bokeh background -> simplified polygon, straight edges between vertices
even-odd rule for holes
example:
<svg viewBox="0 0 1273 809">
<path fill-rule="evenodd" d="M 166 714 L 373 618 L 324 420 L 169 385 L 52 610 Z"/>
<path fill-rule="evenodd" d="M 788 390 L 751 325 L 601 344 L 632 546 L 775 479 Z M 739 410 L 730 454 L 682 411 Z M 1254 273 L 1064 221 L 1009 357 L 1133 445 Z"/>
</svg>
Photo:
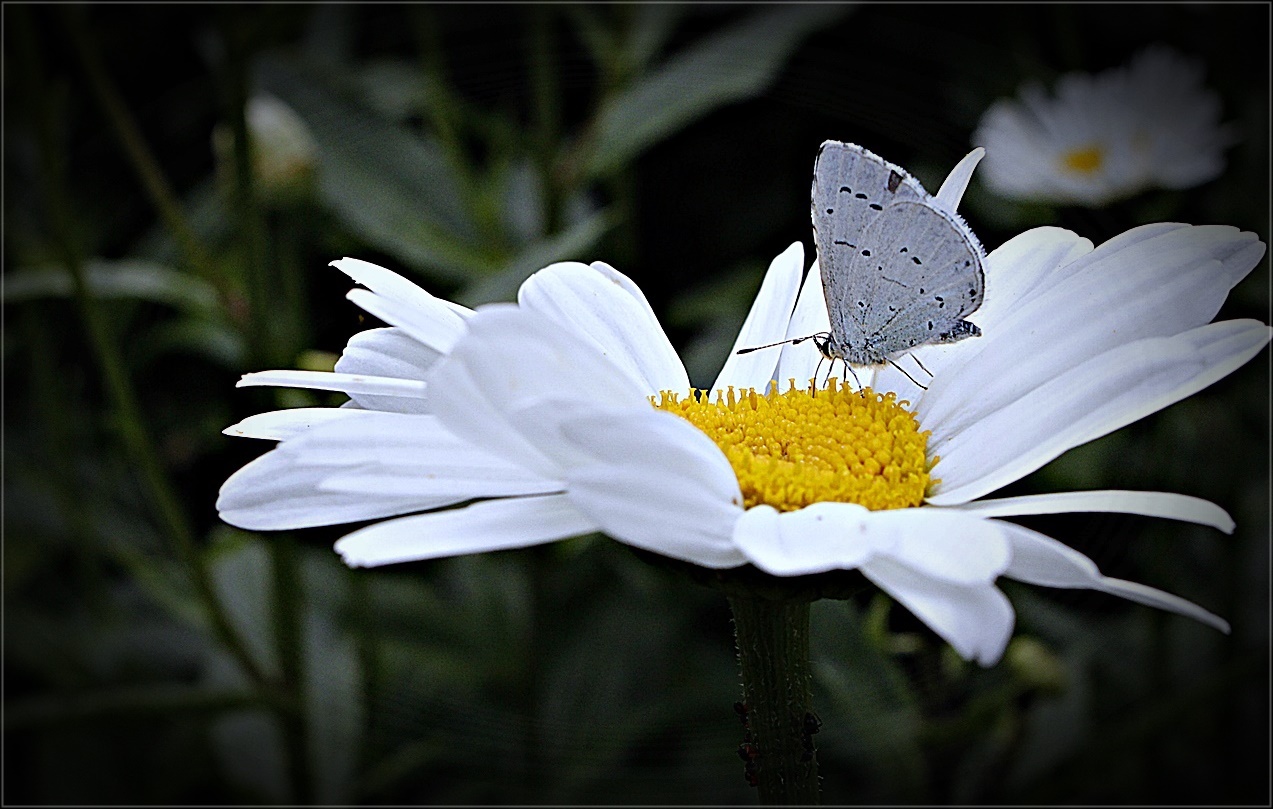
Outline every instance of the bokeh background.
<svg viewBox="0 0 1273 809">
<path fill-rule="evenodd" d="M 974 181 L 962 210 L 989 250 L 1035 224 L 1058 224 L 1099 242 L 1138 224 L 1163 220 L 1240 226 L 1269 241 L 1269 8 L 1264 5 L 244 5 L 5 5 L 4 16 L 4 785 L 5 803 L 755 803 L 739 762 L 738 680 L 728 608 L 720 594 L 600 536 L 528 550 L 361 571 L 344 569 L 330 547 L 346 526 L 261 536 L 220 524 L 213 505 L 221 482 L 268 446 L 219 433 L 254 411 L 342 401 L 318 392 L 234 388 L 241 373 L 270 368 L 329 369 L 351 334 L 376 324 L 343 298 L 351 283 L 327 262 L 353 255 L 400 271 L 435 294 L 472 305 L 511 298 L 526 275 L 555 260 L 607 260 L 640 283 L 700 385 L 712 381 L 770 259 L 798 239 L 813 257 L 807 201 L 812 160 L 822 139 L 850 140 L 910 169 L 931 191 L 964 153 L 982 110 L 1026 81 L 1113 67 L 1158 41 L 1200 60 L 1239 136 L 1220 178 L 1188 191 L 1149 191 L 1102 209 L 1009 204 Z M 825 803 L 1267 803 L 1269 797 L 1269 352 L 1218 384 L 1139 423 L 1068 453 L 1004 494 L 1110 487 L 1183 492 L 1217 501 L 1237 519 L 1235 534 L 1128 515 L 1070 515 L 1026 521 L 1093 557 L 1105 573 L 1180 593 L 1232 621 L 1232 636 L 1101 594 L 1004 586 L 1018 611 L 1018 633 L 1003 662 L 988 670 L 962 662 L 917 620 L 873 590 L 813 606 L 818 751 Z M 1233 292 L 1220 316 L 1270 320 L 1268 258 Z M 308 134 L 288 134 L 295 122 L 246 103 L 264 92 L 290 106 Z"/>
</svg>

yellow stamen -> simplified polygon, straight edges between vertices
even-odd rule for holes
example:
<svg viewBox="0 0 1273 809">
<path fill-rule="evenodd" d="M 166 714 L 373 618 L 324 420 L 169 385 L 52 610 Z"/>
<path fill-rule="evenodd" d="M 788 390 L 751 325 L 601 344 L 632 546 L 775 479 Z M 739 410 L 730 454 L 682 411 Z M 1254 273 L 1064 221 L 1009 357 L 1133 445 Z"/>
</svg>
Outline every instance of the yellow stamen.
<svg viewBox="0 0 1273 809">
<path fill-rule="evenodd" d="M 929 485 L 932 465 L 925 456 L 928 431 L 920 431 L 916 418 L 890 393 L 879 395 L 868 389 L 860 393 L 839 387 L 833 378 L 826 389 L 797 389 L 790 379 L 790 389 L 780 394 L 774 382 L 763 396 L 754 390 L 717 392 L 714 402 L 705 391 L 696 391 L 686 399 L 665 391 L 654 406 L 686 418 L 715 441 L 727 457 L 739 481 L 746 508 L 765 503 L 781 511 L 793 511 L 821 501 L 853 502 L 875 510 L 919 506 Z"/>
<path fill-rule="evenodd" d="M 1098 145 L 1093 145 L 1082 148 L 1073 149 L 1063 154 L 1061 162 L 1065 170 L 1080 174 L 1092 174 L 1100 169 L 1104 161 L 1104 151 Z"/>
</svg>

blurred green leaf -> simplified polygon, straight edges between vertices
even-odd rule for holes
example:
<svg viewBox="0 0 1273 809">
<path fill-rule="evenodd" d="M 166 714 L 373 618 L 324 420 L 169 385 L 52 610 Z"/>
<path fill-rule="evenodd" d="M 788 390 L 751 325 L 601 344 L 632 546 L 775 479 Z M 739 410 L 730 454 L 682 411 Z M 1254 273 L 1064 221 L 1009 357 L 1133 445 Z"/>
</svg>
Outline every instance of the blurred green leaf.
<svg viewBox="0 0 1273 809">
<path fill-rule="evenodd" d="M 94 259 L 86 264 L 86 279 L 92 293 L 101 298 L 129 298 L 162 303 L 193 312 L 212 314 L 217 310 L 218 301 L 215 289 L 203 280 L 155 262 L 132 258 L 119 260 Z M 50 266 L 37 268 L 20 268 L 4 277 L 4 303 L 17 303 L 43 298 L 72 296 L 73 287 L 70 275 L 63 268 Z"/>
<path fill-rule="evenodd" d="M 316 802 L 326 804 L 347 804 L 353 800 L 361 749 L 366 707 L 363 698 L 363 675 L 354 638 L 348 630 L 336 621 L 334 615 L 348 599 L 348 572 L 334 554 L 323 549 L 306 552 L 300 566 L 304 581 L 304 604 L 306 608 L 303 630 L 304 678 L 306 722 Z"/>
<path fill-rule="evenodd" d="M 757 95 L 768 87 L 791 52 L 808 35 L 835 22 L 851 8 L 847 5 L 830 4 L 826 5 L 795 5 L 766 8 L 688 48 L 611 100 L 599 114 L 587 170 L 591 176 L 604 176 L 617 170 L 648 147 L 721 106 Z"/>
<path fill-rule="evenodd" d="M 147 330 L 143 341 L 129 357 L 134 365 L 141 365 L 168 354 L 181 353 L 204 357 L 230 370 L 241 370 L 246 357 L 246 346 L 243 334 L 224 322 L 205 319 L 185 318 L 159 324 Z"/>
<path fill-rule="evenodd" d="M 543 189 L 539 174 L 529 160 L 519 160 L 508 166 L 500 175 L 500 188 L 497 193 L 499 214 L 511 236 L 521 244 L 529 244 L 542 237 L 545 229 L 545 202 Z"/>
<path fill-rule="evenodd" d="M 568 4 L 563 7 L 568 18 L 574 26 L 575 31 L 589 51 L 596 64 L 603 65 L 612 60 L 618 49 L 615 33 L 606 23 L 597 7 L 589 4 Z"/>
<path fill-rule="evenodd" d="M 236 789 L 247 795 L 252 802 L 288 803 L 291 796 L 286 777 L 286 755 L 281 730 L 275 714 L 262 710 L 245 710 L 230 713 L 219 718 L 210 725 L 209 732 L 214 754 L 229 783 Z"/>
<path fill-rule="evenodd" d="M 448 161 L 443 149 L 433 140 L 383 118 L 356 98 L 354 92 L 326 73 L 293 60 L 265 56 L 258 63 L 258 79 L 263 88 L 288 103 L 309 126 L 319 148 L 318 167 L 320 194 L 325 204 L 349 227 L 369 242 L 417 270 L 452 279 L 491 270 L 492 255 L 479 243 L 476 227 L 465 208 L 463 184 Z"/>
<path fill-rule="evenodd" d="M 371 62 L 361 68 L 358 77 L 366 102 L 388 120 L 397 123 L 405 122 L 410 116 L 423 114 L 427 110 L 429 102 L 428 83 L 425 75 L 416 63 L 403 59 L 380 59 Z"/>
<path fill-rule="evenodd" d="M 672 3 L 645 3 L 630 6 L 633 16 L 631 28 L 625 47 L 626 52 L 625 57 L 632 69 L 642 69 L 655 58 L 672 35 L 677 24 L 686 15 L 686 6 Z"/>
<path fill-rule="evenodd" d="M 238 690 L 212 690 L 199 686 L 148 683 L 139 685 L 84 692 L 61 693 L 30 698 L 6 704 L 4 726 L 6 733 L 27 727 L 102 721 L 116 721 L 123 717 L 134 719 L 140 717 L 169 718 L 174 714 L 216 713 L 261 703 L 260 698 L 251 692 Z"/>
<path fill-rule="evenodd" d="M 813 603 L 811 626 L 815 699 L 823 725 L 817 744 L 833 756 L 848 756 L 867 768 L 868 783 L 856 783 L 853 793 L 869 803 L 872 799 L 907 802 L 923 802 L 927 779 L 924 755 L 920 743 L 921 719 L 920 707 L 899 664 L 869 639 L 861 616 L 850 601 L 824 600 Z M 833 793 L 823 796 L 833 803 Z"/>
<path fill-rule="evenodd" d="M 279 670 L 273 627 L 271 592 L 271 563 L 267 549 L 257 535 L 220 525 L 212 534 L 212 545 L 208 550 L 211 573 L 219 600 L 252 656 L 264 670 L 276 676 Z"/>
<path fill-rule="evenodd" d="M 613 218 L 604 210 L 571 225 L 564 230 L 541 241 L 532 244 L 512 259 L 496 274 L 472 283 L 460 296 L 463 301 L 471 305 L 499 301 L 514 301 L 520 284 L 533 273 L 555 262 L 573 260 L 588 263 L 587 253 L 614 224 Z"/>
<path fill-rule="evenodd" d="M 338 67 L 348 63 L 354 40 L 358 31 L 359 16 L 351 13 L 351 8 L 338 3 L 314 5 L 305 29 L 302 44 L 305 57 L 317 64 Z"/>
</svg>

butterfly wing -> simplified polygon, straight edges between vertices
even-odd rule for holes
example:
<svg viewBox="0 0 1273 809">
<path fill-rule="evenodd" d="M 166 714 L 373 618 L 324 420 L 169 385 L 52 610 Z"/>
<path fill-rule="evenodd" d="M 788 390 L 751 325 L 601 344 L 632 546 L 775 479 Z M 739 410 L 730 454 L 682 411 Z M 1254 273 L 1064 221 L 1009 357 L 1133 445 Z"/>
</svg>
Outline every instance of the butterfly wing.
<svg viewBox="0 0 1273 809">
<path fill-rule="evenodd" d="M 861 327 L 866 344 L 884 358 L 923 344 L 954 341 L 979 334 L 975 326 L 962 319 L 979 308 L 984 290 L 983 257 L 979 244 L 961 221 L 932 202 L 907 200 L 888 205 L 868 224 L 859 239 L 860 245 L 847 262 L 847 276 L 860 280 L 854 285 L 860 296 L 849 300 L 849 308 L 862 312 Z"/>
<path fill-rule="evenodd" d="M 866 303 L 872 300 L 878 278 L 873 274 L 854 270 L 852 262 L 864 234 L 889 206 L 904 201 L 921 201 L 928 197 L 921 185 L 904 170 L 853 144 L 828 141 L 823 143 L 815 162 L 811 200 L 811 210 L 820 269 L 833 339 L 851 362 L 861 363 L 880 359 L 861 355 L 867 336 Z"/>
</svg>

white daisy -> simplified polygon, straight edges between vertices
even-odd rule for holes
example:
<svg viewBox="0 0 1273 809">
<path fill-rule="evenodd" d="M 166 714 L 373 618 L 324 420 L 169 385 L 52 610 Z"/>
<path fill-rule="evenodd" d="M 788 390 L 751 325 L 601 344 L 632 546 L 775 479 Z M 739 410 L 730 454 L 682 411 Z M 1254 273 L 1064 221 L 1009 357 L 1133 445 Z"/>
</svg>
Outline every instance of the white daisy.
<svg viewBox="0 0 1273 809">
<path fill-rule="evenodd" d="M 1195 186 L 1219 176 L 1224 166 L 1224 149 L 1233 142 L 1232 130 L 1220 124 L 1221 106 L 1218 96 L 1203 85 L 1203 66 L 1161 45 L 1141 51 L 1128 65 L 1095 74 L 1069 73 L 1058 80 L 1055 97 L 1049 98 L 1038 83 L 1022 87 L 1018 100 L 1000 99 L 985 112 L 972 140 L 987 150 L 983 176 L 989 187 L 1000 196 L 1035 201 L 1098 205 L 1154 187 L 1177 189 Z"/>
<path fill-rule="evenodd" d="M 1242 366 L 1268 342 L 1273 330 L 1250 319 L 1210 323 L 1230 289 L 1252 269 L 1266 248 L 1255 236 L 1230 227 L 1157 224 L 1134 229 L 1094 249 L 1090 242 L 1057 227 L 1029 230 L 988 255 L 984 305 L 972 316 L 983 337 L 913 351 L 934 376 L 923 391 L 892 367 L 858 374 L 875 392 L 865 396 L 834 385 L 816 391 L 786 382 L 812 378 L 819 356 L 808 343 L 728 357 L 709 398 L 693 396 L 682 364 L 637 285 L 607 264 L 556 263 L 526 280 L 516 302 L 470 310 L 439 300 L 387 269 L 349 258 L 333 263 L 366 288 L 351 291 L 350 300 L 393 326 L 355 335 L 333 373 L 274 371 L 247 375 L 240 384 L 297 386 L 346 392 L 352 399 L 344 408 L 305 408 L 254 415 L 225 432 L 281 442 L 227 480 L 217 506 L 226 522 L 250 529 L 282 529 L 393 517 L 345 535 L 335 547 L 349 565 L 368 566 L 528 546 L 598 531 L 636 547 L 717 570 L 750 564 L 779 577 L 857 568 L 969 658 L 989 666 L 1000 658 L 1014 624 L 1013 608 L 994 583 L 1000 576 L 1045 586 L 1099 590 L 1194 618 L 1227 632 L 1226 621 L 1187 601 L 1140 584 L 1104 577 L 1090 559 L 1055 540 L 1001 518 L 1078 511 L 1133 513 L 1189 521 L 1232 532 L 1233 520 L 1213 503 L 1169 492 L 1094 491 L 983 499 L 1067 451 L 1178 401 Z M 751 347 L 828 328 L 818 271 L 802 276 L 804 251 L 798 242 L 773 261 L 734 347 Z M 975 152 L 954 171 L 937 198 L 953 210 L 979 154 Z"/>
</svg>

